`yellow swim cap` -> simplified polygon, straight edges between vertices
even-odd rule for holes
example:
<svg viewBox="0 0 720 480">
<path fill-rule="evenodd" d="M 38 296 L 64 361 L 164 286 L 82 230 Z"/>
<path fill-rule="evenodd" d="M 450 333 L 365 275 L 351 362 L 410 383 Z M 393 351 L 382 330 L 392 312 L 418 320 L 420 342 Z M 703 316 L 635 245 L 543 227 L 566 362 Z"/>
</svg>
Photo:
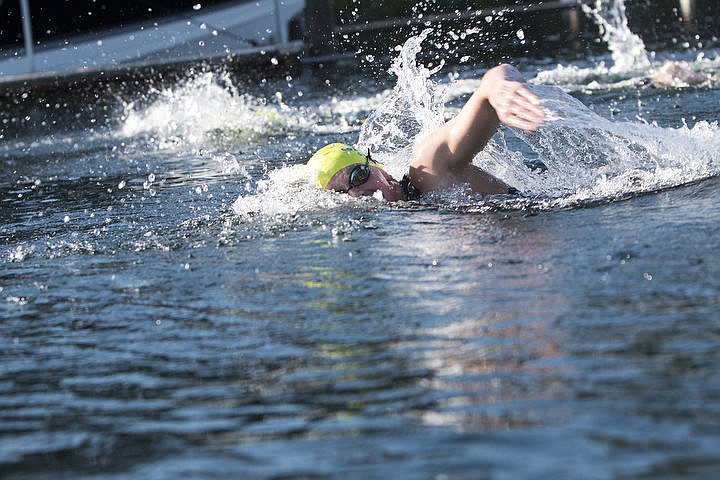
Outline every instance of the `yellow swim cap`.
<svg viewBox="0 0 720 480">
<path fill-rule="evenodd" d="M 328 183 L 335 174 L 342 169 L 348 166 L 356 164 L 365 164 L 367 157 L 350 145 L 341 143 L 332 143 L 323 147 L 314 154 L 307 163 L 313 177 L 313 181 L 322 188 L 326 187 Z M 382 170 L 379 164 L 371 160 L 368 164 Z"/>
</svg>

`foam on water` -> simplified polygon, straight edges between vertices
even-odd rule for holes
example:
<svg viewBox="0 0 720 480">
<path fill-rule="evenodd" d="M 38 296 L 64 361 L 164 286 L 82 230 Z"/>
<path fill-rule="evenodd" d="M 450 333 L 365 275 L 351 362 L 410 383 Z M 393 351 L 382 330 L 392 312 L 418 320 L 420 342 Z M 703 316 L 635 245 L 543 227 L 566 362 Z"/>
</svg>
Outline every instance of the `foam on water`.
<svg viewBox="0 0 720 480">
<path fill-rule="evenodd" d="M 344 235 L 356 229 L 359 220 L 348 219 L 343 216 L 338 220 L 329 220 L 327 213 L 349 207 L 357 212 L 357 208 L 363 210 L 376 208 L 383 204 L 381 198 L 368 197 L 364 198 L 355 198 L 320 189 L 310 182 L 305 165 L 301 164 L 277 169 L 270 171 L 266 178 L 259 181 L 255 187 L 248 186 L 248 193 L 238 197 L 231 207 L 238 221 L 253 226 L 256 232 L 270 232 L 290 230 L 299 226 L 320 225 L 329 229 L 333 235 Z"/>
<path fill-rule="evenodd" d="M 171 148 L 177 145 L 204 145 L 209 143 L 226 144 L 243 144 L 271 135 L 288 133 L 291 124 L 295 129 L 311 126 L 315 117 L 287 106 L 279 93 L 273 98 L 265 99 L 239 93 L 227 76 L 210 73 L 195 74 L 177 87 L 152 91 L 139 101 L 128 103 L 125 107 L 124 120 L 116 135 L 123 137 L 151 136 L 159 148 Z M 149 98 L 154 99 L 147 104 Z"/>
<path fill-rule="evenodd" d="M 280 95 L 267 99 L 239 93 L 227 76 L 207 73 L 197 74 L 177 87 L 153 92 L 137 102 L 126 105 L 123 123 L 116 136 L 126 138 L 149 137 L 158 148 L 216 146 L 213 156 L 225 174 L 248 173 L 228 149 L 231 145 L 248 144 L 271 135 L 290 136 L 302 131 L 314 135 L 339 135 L 360 131 L 356 145 L 362 150 L 369 148 L 392 176 L 399 178 L 407 171 L 416 143 L 448 119 L 447 100 L 466 96 L 478 87 L 479 79 L 439 81 L 434 78 L 444 67 L 442 59 L 430 68 L 417 61 L 431 29 L 408 39 L 389 70 L 397 79 L 394 89 L 369 96 L 352 96 L 304 106 L 288 106 Z M 537 85 L 533 87 L 544 100 L 548 123 L 535 134 L 502 130 L 476 159 L 475 163 L 545 205 L 581 204 L 604 199 L 612 199 L 695 181 L 718 173 L 718 125 L 705 123 L 671 129 L 640 122 L 609 122 L 560 90 Z M 248 178 L 245 194 L 239 196 L 232 207 L 240 221 L 277 225 L 298 222 L 314 222 L 313 213 L 346 205 L 379 203 L 372 199 L 361 201 L 318 189 L 310 185 L 303 165 L 273 168 L 261 178 Z M 602 63 L 587 69 L 570 66 L 540 73 L 533 81 L 560 85 L 565 89 L 574 84 L 587 88 L 612 84 L 626 88 L 655 69 L 640 38 L 629 32 L 623 2 L 615 0 L 585 10 L 599 23 L 614 60 L 609 68 Z M 460 189 L 435 200 L 459 202 L 464 196 L 474 204 L 487 201 Z M 713 61 L 699 54 L 694 61 L 680 64 L 687 71 L 712 68 Z M 541 163 L 546 171 L 527 167 Z M 517 147 L 518 138 L 524 146 Z"/>
<path fill-rule="evenodd" d="M 357 130 L 366 113 L 383 104 L 389 92 L 382 92 L 373 95 L 344 98 L 331 97 L 329 102 L 318 105 L 288 104 L 280 91 L 266 99 L 246 93 L 241 93 L 239 87 L 233 83 L 228 74 L 206 72 L 192 74 L 183 82 L 178 85 L 160 90 L 151 90 L 137 100 L 125 104 L 121 125 L 114 133 L 117 138 L 136 138 L 149 137 L 156 148 L 165 149 L 210 146 L 222 150 L 231 145 L 247 145 L 271 136 L 286 136 L 298 133 L 309 132 L 316 134 L 335 134 Z"/>
</svg>

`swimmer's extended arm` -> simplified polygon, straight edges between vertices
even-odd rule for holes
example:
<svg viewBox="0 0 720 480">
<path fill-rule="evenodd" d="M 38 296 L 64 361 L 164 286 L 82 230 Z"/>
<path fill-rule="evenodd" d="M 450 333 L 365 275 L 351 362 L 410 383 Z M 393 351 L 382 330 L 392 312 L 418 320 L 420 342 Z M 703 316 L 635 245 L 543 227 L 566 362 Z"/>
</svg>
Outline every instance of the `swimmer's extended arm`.
<svg viewBox="0 0 720 480">
<path fill-rule="evenodd" d="M 542 124 L 544 115 L 539 98 L 524 85 L 522 76 L 517 69 L 504 63 L 488 71 L 483 77 L 481 84 L 464 106 L 457 116 L 432 133 L 421 142 L 415 154 L 410 171 L 411 178 L 420 190 L 424 192 L 447 187 L 462 183 L 470 183 L 475 190 L 485 193 L 499 193 L 507 190 L 507 186 L 488 175 L 483 178 L 483 172 L 472 165 L 472 159 L 484 148 L 495 133 L 501 122 L 528 131 L 534 131 Z"/>
</svg>

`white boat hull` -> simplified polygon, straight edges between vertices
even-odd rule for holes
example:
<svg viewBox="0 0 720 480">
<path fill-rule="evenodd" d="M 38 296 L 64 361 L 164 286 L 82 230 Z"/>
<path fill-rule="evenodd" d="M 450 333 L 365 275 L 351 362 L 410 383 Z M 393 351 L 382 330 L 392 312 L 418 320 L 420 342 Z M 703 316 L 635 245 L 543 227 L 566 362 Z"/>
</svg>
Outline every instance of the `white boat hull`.
<svg viewBox="0 0 720 480">
<path fill-rule="evenodd" d="M 0 50 L 0 82 L 16 81 L 27 78 L 70 75 L 163 64 L 179 63 L 200 60 L 209 60 L 277 49 L 286 49 L 290 46 L 288 28 L 289 20 L 302 14 L 305 0 L 259 0 L 238 4 L 228 4 L 214 8 L 199 8 L 188 15 L 174 17 L 170 19 L 152 20 L 125 28 L 84 35 L 59 42 L 28 46 L 18 45 Z"/>
</svg>

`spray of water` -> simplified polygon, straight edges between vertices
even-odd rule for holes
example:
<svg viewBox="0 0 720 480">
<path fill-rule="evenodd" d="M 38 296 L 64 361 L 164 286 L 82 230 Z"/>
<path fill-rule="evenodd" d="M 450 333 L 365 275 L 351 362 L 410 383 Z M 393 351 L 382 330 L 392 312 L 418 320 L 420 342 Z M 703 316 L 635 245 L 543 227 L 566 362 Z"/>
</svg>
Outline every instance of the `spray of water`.
<svg viewBox="0 0 720 480">
<path fill-rule="evenodd" d="M 605 41 L 612 56 L 613 64 L 609 69 L 610 74 L 618 73 L 623 74 L 635 72 L 646 72 L 651 66 L 644 43 L 640 37 L 632 32 L 628 25 L 624 0 L 596 0 L 594 8 L 582 3 L 582 8 L 587 15 L 594 19 L 600 29 L 603 41 Z"/>
<path fill-rule="evenodd" d="M 397 178 L 403 175 L 411 158 L 415 140 L 420 138 L 439 126 L 444 122 L 444 104 L 446 92 L 445 87 L 437 84 L 430 78 L 444 67 L 442 62 L 432 70 L 417 63 L 417 56 L 422 50 L 422 43 L 432 31 L 428 29 L 417 36 L 408 39 L 390 68 L 390 72 L 397 77 L 397 82 L 393 90 L 363 124 L 359 135 L 358 146 L 363 151 L 370 148 L 389 173 Z"/>
<path fill-rule="evenodd" d="M 550 205 L 580 204 L 602 200 L 609 200 L 676 186 L 720 174 L 720 134 L 717 123 L 699 122 L 694 127 L 664 128 L 643 122 L 613 122 L 599 116 L 572 97 L 553 86 L 537 86 L 533 89 L 542 97 L 549 121 L 537 133 L 516 132 L 547 167 L 546 172 L 530 175 L 516 175 L 516 179 L 532 194 L 554 198 Z"/>
<path fill-rule="evenodd" d="M 172 88 L 152 91 L 139 100 L 126 104 L 123 124 L 116 134 L 121 137 L 150 136 L 160 148 L 195 146 L 211 144 L 246 144 L 267 136 L 286 133 L 289 125 L 308 125 L 313 118 L 288 107 L 279 94 L 273 98 L 265 99 L 239 93 L 227 75 L 207 72 L 193 75 L 185 82 Z"/>
<path fill-rule="evenodd" d="M 559 65 L 552 69 L 540 72 L 535 79 L 537 83 L 558 85 L 568 90 L 589 90 L 614 88 L 623 89 L 646 83 L 650 83 L 657 87 L 681 87 L 706 83 L 715 83 L 714 75 L 704 73 L 705 70 L 713 69 L 713 65 L 701 54 L 696 57 L 684 60 L 670 57 L 664 60 L 654 52 L 648 53 L 642 39 L 629 28 L 624 0 L 597 0 L 593 6 L 582 4 L 582 9 L 597 25 L 611 55 L 609 65 L 603 60 L 590 67 L 582 68 L 573 65 L 567 66 Z"/>
<path fill-rule="evenodd" d="M 720 174 L 720 134 L 717 123 L 699 122 L 692 127 L 666 128 L 642 122 L 613 122 L 601 117 L 556 86 L 532 85 L 533 90 L 543 99 L 547 122 L 539 131 L 531 134 L 507 129 L 501 131 L 474 161 L 477 165 L 522 191 L 531 201 L 532 208 L 556 208 L 611 200 L 680 185 Z M 396 178 L 407 170 L 416 143 L 445 120 L 447 96 L 457 95 L 456 89 L 466 90 L 477 82 L 456 82 L 442 85 L 432 80 L 442 66 L 431 69 L 420 64 L 417 59 L 427 32 L 406 41 L 391 69 L 397 77 L 397 84 L 372 113 L 361 129 L 357 144 L 362 148 L 371 147 Z M 257 221 L 259 217 L 269 224 L 314 218 L 313 212 L 351 205 L 383 205 L 376 199 L 359 200 L 318 189 L 308 183 L 303 164 L 274 171 L 255 190 L 238 198 L 232 208 L 241 219 Z M 434 198 L 445 205 L 464 205 L 474 208 L 497 205 L 497 201 L 469 195 L 464 188 Z M 543 170 L 528 167 L 537 164 L 546 166 Z"/>
<path fill-rule="evenodd" d="M 547 206 L 587 203 L 671 187 L 715 175 L 720 172 L 720 137 L 716 123 L 700 122 L 693 127 L 665 128 L 642 122 L 612 122 L 599 116 L 580 102 L 557 87 L 534 85 L 533 89 L 542 98 L 548 121 L 539 131 L 531 134 L 519 131 L 502 130 L 475 160 L 476 164 Z M 397 85 L 386 101 L 370 116 L 360 132 L 359 144 L 379 149 L 390 158 L 386 161 L 401 174 L 407 170 L 413 148 L 420 139 L 444 121 L 446 98 L 457 95 L 457 89 L 468 94 L 478 81 L 453 82 L 445 85 L 438 85 L 431 79 L 443 66 L 429 69 L 417 63 L 417 59 L 428 31 L 406 42 L 391 70 L 398 78 Z M 523 146 L 511 148 L 506 140 L 507 135 L 521 139 Z M 542 171 L 528 167 L 539 163 L 548 168 Z M 455 197 L 468 194 L 461 188 Z"/>
<path fill-rule="evenodd" d="M 357 213 L 372 209 L 380 208 L 383 204 L 382 199 L 373 197 L 355 198 L 320 189 L 309 181 L 305 165 L 300 164 L 273 170 L 253 188 L 249 188 L 247 194 L 240 195 L 231 206 L 236 216 L 234 222 L 230 222 L 229 228 L 233 228 L 238 222 L 243 224 L 243 231 L 253 231 L 252 235 L 260 235 L 310 225 L 319 226 L 330 233 L 334 239 L 346 240 L 359 226 L 363 219 L 357 217 Z M 349 208 L 350 214 L 333 215 L 332 212 L 341 212 Z"/>
<path fill-rule="evenodd" d="M 629 27 L 625 9 L 624 0 L 597 0 L 593 6 L 581 4 L 583 11 L 597 24 L 600 31 L 602 40 L 606 43 L 611 55 L 611 62 L 608 67 L 604 60 L 589 68 L 580 68 L 574 65 L 568 66 L 558 65 L 553 69 L 540 72 L 535 80 L 539 83 L 569 86 L 579 86 L 586 88 L 593 84 L 598 84 L 605 88 L 607 84 L 621 82 L 618 86 L 623 89 L 626 85 L 622 82 L 630 78 L 648 76 L 651 65 L 644 43 L 641 38 L 632 32 Z"/>
</svg>

